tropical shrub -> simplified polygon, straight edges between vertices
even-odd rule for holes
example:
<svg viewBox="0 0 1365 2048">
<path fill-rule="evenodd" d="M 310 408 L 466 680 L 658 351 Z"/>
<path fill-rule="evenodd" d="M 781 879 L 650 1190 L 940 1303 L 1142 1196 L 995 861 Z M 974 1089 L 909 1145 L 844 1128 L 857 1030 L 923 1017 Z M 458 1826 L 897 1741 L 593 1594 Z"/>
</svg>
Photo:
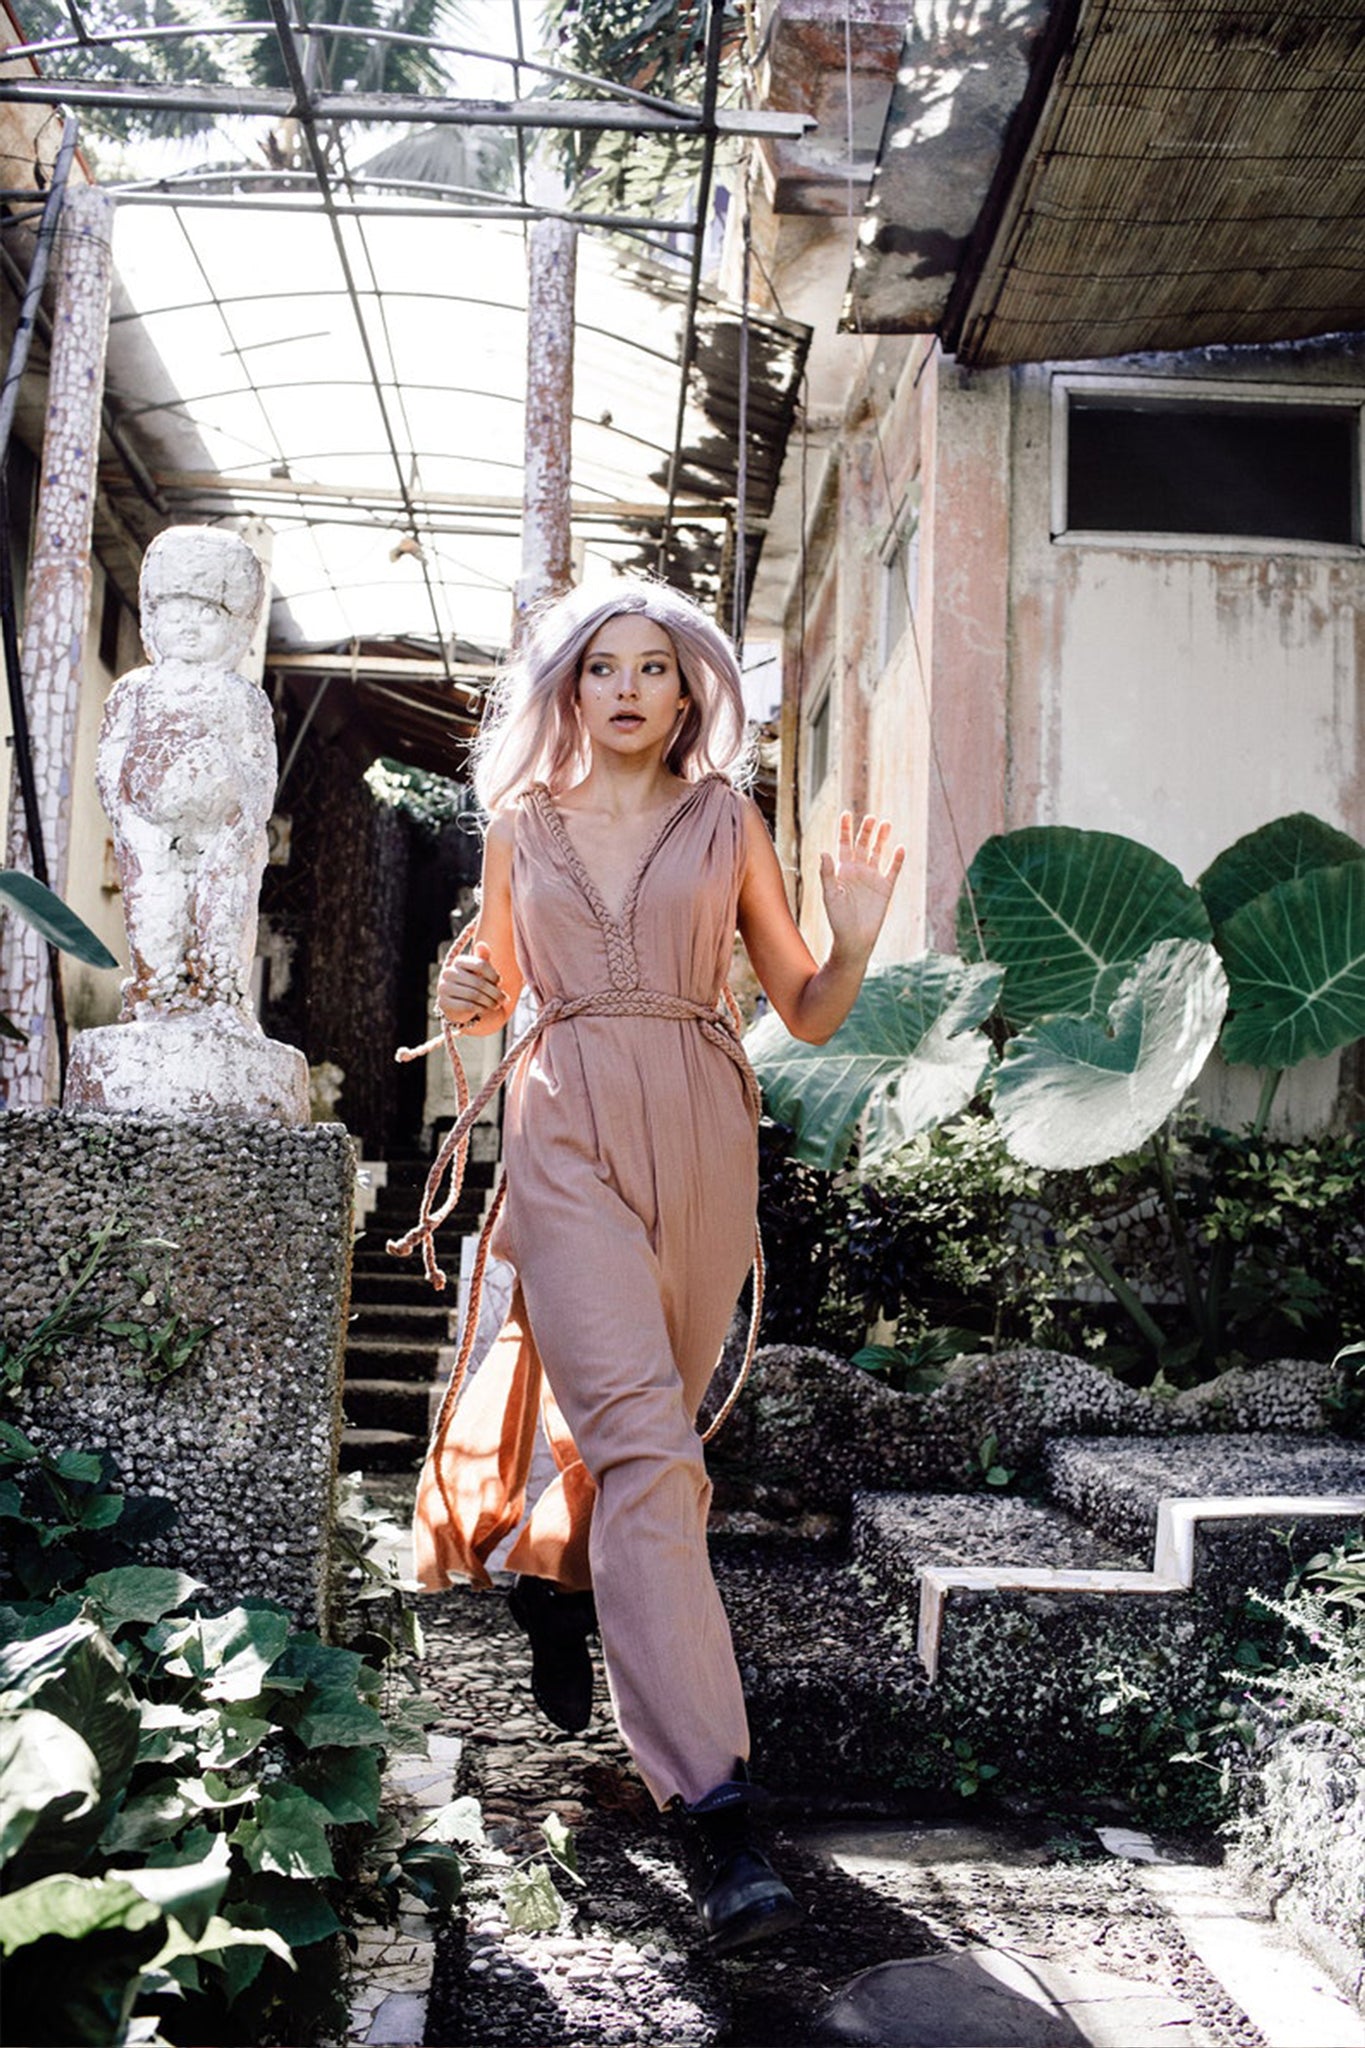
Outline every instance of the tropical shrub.
<svg viewBox="0 0 1365 2048">
<path fill-rule="evenodd" d="M 835 1169 L 855 1155 L 863 1178 L 900 1168 L 913 1141 L 977 1105 L 988 1108 L 1010 1159 L 1049 1176 L 1085 1176 L 1079 1184 L 1047 1183 L 1058 1262 L 1052 1294 L 1065 1297 L 1068 1259 L 1081 1257 L 1127 1315 L 1149 1359 L 1172 1375 L 1208 1376 L 1232 1356 L 1237 1324 L 1265 1318 L 1268 1298 L 1291 1327 L 1302 1325 L 1323 1277 L 1279 1263 L 1256 1217 L 1286 1207 L 1283 1158 L 1264 1136 L 1275 1093 L 1286 1069 L 1365 1037 L 1365 847 L 1319 820 L 1298 813 L 1253 832 L 1222 854 L 1192 888 L 1153 850 L 1116 835 L 1038 826 L 987 840 L 967 873 L 957 916 L 961 959 L 934 954 L 872 971 L 848 1021 L 823 1048 L 798 1044 L 768 1015 L 745 1038 L 772 1116 L 792 1129 L 794 1158 Z M 1182 1297 L 1177 1330 L 1169 1330 L 1084 1220 L 1096 1170 L 1110 1169 L 1159 1204 Z M 1261 1070 L 1260 1101 L 1248 1132 L 1193 1140 L 1182 1172 L 1169 1126 L 1217 1044 L 1225 1059 Z M 1323 1168 L 1298 1206 L 1323 1216 L 1334 1178 L 1357 1183 L 1354 1142 Z M 1337 1216 L 1336 1263 L 1358 1279 L 1361 1247 L 1356 1227 Z M 1197 1157 L 1223 1148 L 1219 1173 L 1203 1171 Z"/>
<path fill-rule="evenodd" d="M 2 2040 L 15 2044 L 293 2042 L 335 2037 L 343 2019 L 343 1926 L 359 1910 L 391 1914 L 400 1885 L 435 1907 L 450 1904 L 461 1888 L 461 1848 L 481 1832 L 476 1803 L 460 1799 L 428 1816 L 420 1838 L 409 1841 L 378 1814 L 382 1753 L 414 1737 L 424 1716 L 412 1693 L 395 1702 L 395 1647 L 365 1610 L 367 1655 L 322 1641 L 268 1602 L 215 1609 L 194 1580 L 173 1568 L 126 1561 L 174 1515 L 169 1503 L 125 1494 L 106 1454 L 40 1450 L 11 1425 L 0 1423 L 0 1515 L 7 1539 L 0 1609 L 0 1951 L 6 1959 Z"/>
</svg>

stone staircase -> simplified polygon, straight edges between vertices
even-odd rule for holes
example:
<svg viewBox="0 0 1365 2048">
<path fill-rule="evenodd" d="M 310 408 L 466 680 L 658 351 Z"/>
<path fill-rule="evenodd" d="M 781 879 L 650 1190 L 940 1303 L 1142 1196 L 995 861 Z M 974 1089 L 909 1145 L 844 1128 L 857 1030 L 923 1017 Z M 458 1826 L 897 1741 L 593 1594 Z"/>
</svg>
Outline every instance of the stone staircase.
<svg viewBox="0 0 1365 2048">
<path fill-rule="evenodd" d="M 372 1210 L 354 1247 L 343 1403 L 342 1469 L 370 1472 L 416 1470 L 424 1455 L 433 1415 L 454 1361 L 461 1239 L 478 1231 L 496 1167 L 490 1162 L 469 1160 L 460 1204 L 437 1235 L 438 1254 L 448 1276 L 445 1292 L 436 1293 L 425 1279 L 419 1254 L 402 1261 L 385 1252 L 387 1240 L 401 1235 L 415 1222 L 430 1161 L 416 1155 L 390 1160 Z"/>
<path fill-rule="evenodd" d="M 1018 1751 L 1046 1762 L 1059 1790 L 1104 1782 L 1115 1729 L 1099 1701 L 1117 1692 L 1153 1729 L 1186 1707 L 1213 1709 L 1238 1640 L 1237 1607 L 1249 1587 L 1280 1593 L 1294 1565 L 1365 1522 L 1365 1447 L 1324 1435 L 1059 1439 L 1048 1448 L 1045 1495 L 872 1493 L 855 1496 L 847 1541 L 838 1552 L 762 1537 L 718 1536 L 717 1575 L 741 1655 L 762 1776 L 774 1788 L 825 1781 L 842 1792 L 904 1790 L 933 1781 L 926 1759 L 955 1753 L 968 1773 L 983 1761 L 1001 1767 Z"/>
</svg>

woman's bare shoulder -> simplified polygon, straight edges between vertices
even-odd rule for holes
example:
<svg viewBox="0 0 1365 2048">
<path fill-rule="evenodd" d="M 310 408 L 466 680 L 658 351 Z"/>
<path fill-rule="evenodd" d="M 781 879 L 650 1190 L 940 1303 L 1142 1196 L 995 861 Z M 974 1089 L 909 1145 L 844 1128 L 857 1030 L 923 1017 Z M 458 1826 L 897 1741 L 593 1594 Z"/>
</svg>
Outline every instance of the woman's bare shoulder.
<svg viewBox="0 0 1365 2048">
<path fill-rule="evenodd" d="M 499 852 L 511 851 L 515 841 L 517 813 L 515 805 L 494 812 L 490 817 L 485 830 L 485 848 Z"/>
</svg>

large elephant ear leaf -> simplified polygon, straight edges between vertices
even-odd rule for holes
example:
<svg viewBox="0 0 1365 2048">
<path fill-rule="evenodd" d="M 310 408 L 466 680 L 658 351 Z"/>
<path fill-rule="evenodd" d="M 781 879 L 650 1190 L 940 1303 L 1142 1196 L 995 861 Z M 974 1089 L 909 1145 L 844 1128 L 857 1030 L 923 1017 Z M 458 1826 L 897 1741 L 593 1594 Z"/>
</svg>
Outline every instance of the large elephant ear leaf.
<svg viewBox="0 0 1365 2048">
<path fill-rule="evenodd" d="M 1043 825 L 996 836 L 983 844 L 969 870 L 958 907 L 958 942 L 966 958 L 994 960 L 1006 969 L 1001 1007 L 1011 1024 L 1022 1025 L 1046 1016 L 1102 1017 L 1122 981 L 1155 943 L 1166 940 L 1209 940 L 1212 930 L 1201 898 L 1172 865 L 1146 846 L 1119 835 Z"/>
<path fill-rule="evenodd" d="M 1229 977 L 1231 1013 L 1223 1037 L 1222 1050 L 1227 1061 L 1281 1069 L 1325 1055 L 1365 1035 L 1365 858 L 1315 870 L 1260 894 L 1237 910 L 1219 929 L 1218 942 Z"/>
<path fill-rule="evenodd" d="M 1001 972 L 991 965 L 969 965 L 953 957 L 929 954 L 871 970 L 847 1020 L 824 1046 L 793 1040 L 774 1014 L 767 1015 L 747 1033 L 744 1044 L 760 1080 L 768 1113 L 793 1131 L 795 1157 L 826 1169 L 839 1166 L 847 1157 L 861 1118 L 867 1118 L 867 1144 L 882 1151 L 959 1112 L 978 1089 L 991 1064 L 991 1046 L 978 1030 L 997 1002 Z"/>
<path fill-rule="evenodd" d="M 1193 940 L 1163 940 L 1151 948 L 1123 982 L 1104 1019 L 1070 1016 L 1050 1017 L 1028 1027 L 1007 1045 L 994 1081 L 994 1113 L 1009 1151 L 1023 1162 L 1046 1169 L 1069 1170 L 1096 1165 L 1134 1150 L 1156 1131 L 1182 1100 L 1213 1049 L 1227 1004 L 1227 980 L 1213 945 Z"/>
<path fill-rule="evenodd" d="M 33 877 L 21 871 L 6 869 L 0 871 L 0 901 L 8 902 L 46 940 L 85 964 L 97 967 L 117 967 L 118 961 L 97 936 L 55 893 Z"/>
<path fill-rule="evenodd" d="M 1318 869 L 1365 858 L 1365 847 L 1347 834 L 1311 814 L 1299 812 L 1277 819 L 1240 838 L 1215 859 L 1197 883 L 1215 931 L 1233 914 L 1258 895 Z"/>
</svg>

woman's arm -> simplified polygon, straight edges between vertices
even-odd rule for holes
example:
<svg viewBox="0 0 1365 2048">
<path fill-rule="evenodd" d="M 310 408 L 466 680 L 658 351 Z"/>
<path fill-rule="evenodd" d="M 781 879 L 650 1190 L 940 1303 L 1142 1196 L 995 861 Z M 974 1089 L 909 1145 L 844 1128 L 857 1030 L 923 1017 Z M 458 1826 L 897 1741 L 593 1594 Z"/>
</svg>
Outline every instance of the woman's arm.
<svg viewBox="0 0 1365 2048">
<path fill-rule="evenodd" d="M 886 857 L 890 825 L 865 816 L 855 836 L 850 813 L 840 819 L 837 857 L 821 854 L 821 883 L 833 940 L 827 962 L 818 966 L 789 911 L 780 865 L 761 814 L 751 800 L 745 800 L 746 869 L 739 896 L 738 923 L 751 964 L 780 1019 L 792 1035 L 809 1043 L 823 1044 L 846 1018 L 860 989 L 905 853 L 899 845 Z"/>
<path fill-rule="evenodd" d="M 512 910 L 511 874 L 516 822 L 512 813 L 501 813 L 491 820 L 485 837 L 479 917 L 470 949 L 443 969 L 438 985 L 437 1006 L 439 1013 L 471 1036 L 490 1035 L 509 1021 L 524 981 L 516 959 Z"/>
</svg>

